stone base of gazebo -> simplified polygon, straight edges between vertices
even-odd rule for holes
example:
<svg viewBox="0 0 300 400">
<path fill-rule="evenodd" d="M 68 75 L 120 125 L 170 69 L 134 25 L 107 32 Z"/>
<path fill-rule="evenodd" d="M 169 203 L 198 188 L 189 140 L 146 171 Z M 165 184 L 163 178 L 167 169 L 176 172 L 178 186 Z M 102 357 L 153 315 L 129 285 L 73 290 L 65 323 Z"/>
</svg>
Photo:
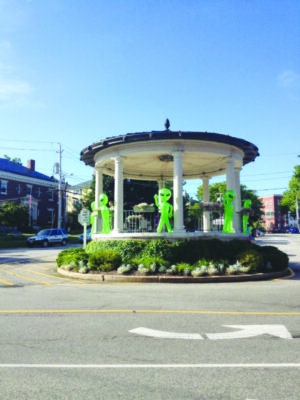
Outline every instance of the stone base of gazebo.
<svg viewBox="0 0 300 400">
<path fill-rule="evenodd" d="M 150 232 L 126 232 L 118 233 L 112 232 L 109 234 L 92 234 L 92 238 L 97 241 L 104 240 L 132 240 L 130 239 L 143 240 L 163 239 L 172 240 L 182 240 L 184 239 L 193 240 L 201 238 L 204 239 L 217 239 L 225 241 L 236 239 L 247 240 L 249 236 L 247 234 L 239 233 L 232 234 L 215 231 L 211 231 L 209 232 L 180 232 L 178 233 L 174 232 L 170 233 L 166 232 L 162 233 Z"/>
</svg>

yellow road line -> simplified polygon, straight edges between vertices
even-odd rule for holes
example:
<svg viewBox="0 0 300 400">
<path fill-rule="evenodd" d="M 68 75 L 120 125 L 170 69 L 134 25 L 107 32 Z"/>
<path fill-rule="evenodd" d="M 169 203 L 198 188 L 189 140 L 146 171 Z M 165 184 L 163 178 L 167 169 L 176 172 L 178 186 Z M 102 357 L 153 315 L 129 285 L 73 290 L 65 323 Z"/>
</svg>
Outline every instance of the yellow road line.
<svg viewBox="0 0 300 400">
<path fill-rule="evenodd" d="M 48 286 L 52 286 L 52 284 L 47 282 L 42 281 L 31 278 L 26 277 L 20 274 L 19 274 L 2 269 L 0 269 L 0 271 L 1 271 L 14 276 L 27 280 L 43 284 Z"/>
<path fill-rule="evenodd" d="M 1 279 L 0 278 L 0 282 L 5 283 L 3 284 L 14 286 L 14 284 L 5 280 Z"/>
<path fill-rule="evenodd" d="M 51 270 L 51 268 L 47 267 L 41 267 L 36 265 L 32 265 L 32 267 L 42 270 Z M 13 268 L 17 270 L 21 270 L 24 269 L 24 266 L 28 266 L 28 264 L 14 268 L 15 267 L 11 266 L 9 267 Z M 7 264 L 6 266 L 8 266 Z M 29 266 L 31 266 L 30 264 Z"/>
<path fill-rule="evenodd" d="M 19 269 L 23 271 L 29 272 L 33 274 L 39 275 L 51 278 L 52 279 L 56 279 L 60 280 L 67 281 L 78 284 L 82 284 L 82 283 L 76 280 L 60 277 L 53 275 L 46 274 L 29 269 L 20 267 Z M 12 268 L 11 266 L 7 265 L 6 265 L 7 267 Z"/>
<path fill-rule="evenodd" d="M 39 272 L 34 271 L 29 269 L 23 268 L 24 271 L 31 272 L 31 273 L 43 276 L 48 277 L 52 279 L 55 279 L 67 281 L 78 284 L 82 284 L 82 283 L 78 281 L 73 279 L 63 278 L 58 276 L 46 274 Z"/>
<path fill-rule="evenodd" d="M 289 267 L 290 275 L 280 278 L 273 279 L 273 281 L 275 281 L 287 279 L 291 279 L 296 275 L 294 271 L 290 268 Z"/>
<path fill-rule="evenodd" d="M 275 316 L 300 316 L 300 312 L 247 312 L 225 311 L 210 311 L 176 310 L 143 310 L 115 309 L 111 310 L 95 309 L 82 309 L 84 310 L 76 309 L 58 309 L 40 310 L 0 310 L 0 313 L 158 313 L 187 314 L 224 315 L 262 315 L 266 316 L 270 315 Z"/>
</svg>

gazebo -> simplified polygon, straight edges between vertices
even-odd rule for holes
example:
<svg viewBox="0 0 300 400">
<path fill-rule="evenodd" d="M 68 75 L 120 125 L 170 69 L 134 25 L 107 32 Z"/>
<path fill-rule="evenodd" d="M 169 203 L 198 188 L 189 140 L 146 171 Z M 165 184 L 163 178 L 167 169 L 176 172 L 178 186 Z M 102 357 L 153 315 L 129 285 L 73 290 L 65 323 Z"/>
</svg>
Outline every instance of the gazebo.
<svg viewBox="0 0 300 400">
<path fill-rule="evenodd" d="M 150 238 L 171 238 L 175 239 L 202 236 L 245 237 L 241 232 L 241 222 L 240 213 L 241 207 L 240 184 L 240 172 L 243 166 L 254 161 L 259 154 L 258 149 L 255 145 L 245 140 L 227 135 L 207 132 L 195 132 L 171 131 L 166 123 L 166 130 L 160 131 L 129 133 L 118 136 L 110 137 L 90 145 L 81 151 L 81 161 L 95 168 L 95 209 L 99 209 L 99 196 L 103 190 L 103 173 L 114 177 L 114 222 L 112 231 L 108 234 L 93 234 L 93 239 L 98 240 L 107 239 Z M 173 181 L 173 198 L 174 224 L 172 233 L 164 232 L 160 233 L 154 232 L 124 232 L 123 201 L 123 182 L 125 178 L 152 181 L 157 181 L 160 189 L 166 181 Z M 209 211 L 203 212 L 203 232 L 187 232 L 184 227 L 182 185 L 183 180 L 202 179 L 203 183 L 203 202 L 209 202 L 209 180 L 213 177 L 225 174 L 227 190 L 234 190 L 236 195 L 234 207 L 235 211 L 234 226 L 236 234 L 224 234 L 211 231 Z"/>
</svg>

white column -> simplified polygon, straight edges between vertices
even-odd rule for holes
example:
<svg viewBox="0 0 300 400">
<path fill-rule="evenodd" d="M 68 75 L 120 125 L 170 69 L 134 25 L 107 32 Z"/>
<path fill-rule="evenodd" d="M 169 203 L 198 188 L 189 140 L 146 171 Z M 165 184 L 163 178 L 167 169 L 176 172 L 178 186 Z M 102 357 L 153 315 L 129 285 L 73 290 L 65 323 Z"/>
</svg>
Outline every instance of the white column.
<svg viewBox="0 0 300 400">
<path fill-rule="evenodd" d="M 159 190 L 163 188 L 164 188 L 164 182 L 163 178 L 162 178 L 158 180 L 158 186 Z"/>
<path fill-rule="evenodd" d="M 210 198 L 209 197 L 209 179 L 208 177 L 204 177 L 202 178 L 203 186 L 203 202 L 205 203 L 209 202 Z M 204 232 L 208 232 L 211 230 L 210 221 L 210 212 L 208 211 L 204 211 L 203 214 L 203 230 Z"/>
<path fill-rule="evenodd" d="M 174 218 L 174 232 L 184 232 L 185 230 L 183 222 L 184 222 L 183 213 L 183 205 L 182 182 L 182 155 L 184 151 L 180 150 L 173 153 L 174 160 L 173 181 L 173 196 Z"/>
<path fill-rule="evenodd" d="M 233 159 L 231 158 L 227 161 L 226 166 L 226 189 L 229 190 L 233 190 L 235 193 L 235 169 L 234 171 L 235 164 Z M 237 223 L 236 212 L 234 218 L 233 223 L 233 227 L 236 233 L 237 231 Z M 234 208 L 236 211 L 236 200 L 234 200 Z"/>
<path fill-rule="evenodd" d="M 237 220 L 237 232 L 242 232 L 242 218 L 240 213 L 241 207 L 241 199 L 240 180 L 240 173 L 241 169 L 240 167 L 236 167 L 234 172 L 235 176 L 235 191 L 236 195 L 235 204 L 235 209 Z"/>
<path fill-rule="evenodd" d="M 95 211 L 98 211 L 99 207 L 99 197 L 100 195 L 103 191 L 103 172 L 101 168 L 97 167 L 95 169 Z M 100 232 L 101 230 L 101 223 L 100 216 L 98 216 L 96 222 L 96 233 Z"/>
<path fill-rule="evenodd" d="M 115 158 L 115 165 L 114 188 L 114 232 L 117 233 L 123 232 L 123 158 L 120 156 Z"/>
</svg>

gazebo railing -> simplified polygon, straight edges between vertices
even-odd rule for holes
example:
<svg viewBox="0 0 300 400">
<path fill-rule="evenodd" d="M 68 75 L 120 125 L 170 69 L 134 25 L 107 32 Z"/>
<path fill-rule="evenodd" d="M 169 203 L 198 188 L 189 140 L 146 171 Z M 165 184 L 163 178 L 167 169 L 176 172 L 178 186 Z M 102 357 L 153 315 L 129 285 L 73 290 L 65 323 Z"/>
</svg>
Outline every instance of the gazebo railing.
<svg viewBox="0 0 300 400">
<path fill-rule="evenodd" d="M 151 212 L 138 212 L 131 210 L 124 210 L 123 215 L 123 232 L 134 232 L 138 233 L 147 232 L 156 232 L 159 217 L 155 213 Z M 224 221 L 224 217 L 222 212 L 218 213 L 214 212 L 211 212 L 209 218 L 210 216 L 210 227 L 209 231 L 216 232 L 222 232 Z M 198 231 L 203 231 L 203 220 L 202 215 L 198 220 L 197 226 L 195 226 L 193 230 Z M 171 221 L 172 227 L 173 225 Z"/>
<path fill-rule="evenodd" d="M 157 227 L 155 217 L 155 213 L 149 212 L 135 212 L 132 210 L 124 210 L 123 227 L 123 232 L 155 232 Z"/>
</svg>

